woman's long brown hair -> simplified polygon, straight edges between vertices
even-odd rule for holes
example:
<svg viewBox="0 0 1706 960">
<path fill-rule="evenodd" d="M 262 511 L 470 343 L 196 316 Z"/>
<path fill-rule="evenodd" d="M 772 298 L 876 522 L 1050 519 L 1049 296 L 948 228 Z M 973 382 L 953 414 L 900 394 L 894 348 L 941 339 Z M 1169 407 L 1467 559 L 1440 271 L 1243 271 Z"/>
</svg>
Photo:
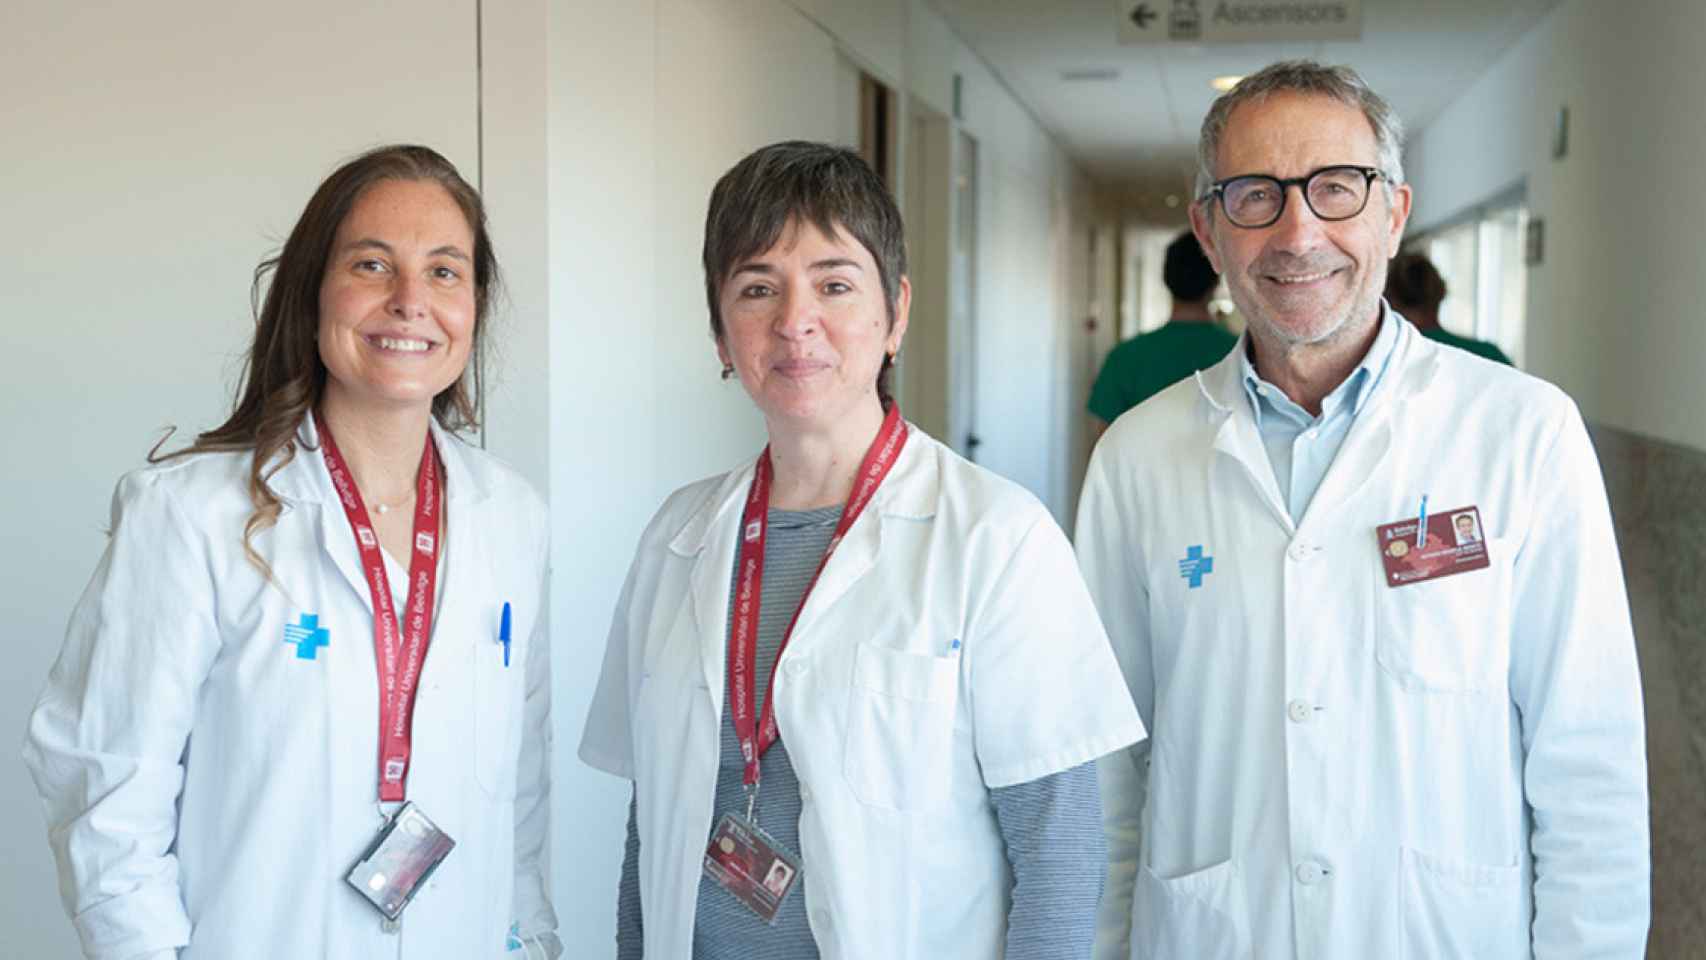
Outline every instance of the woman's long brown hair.
<svg viewBox="0 0 1706 960">
<path fill-rule="evenodd" d="M 297 454 L 297 431 L 304 417 L 320 403 L 327 375 L 318 350 L 319 292 L 337 230 L 360 196 L 376 183 L 389 180 L 434 182 L 442 186 L 461 210 L 474 235 L 475 322 L 470 366 L 456 382 L 433 398 L 432 413 L 447 429 L 464 429 L 478 424 L 479 360 L 483 354 L 487 314 L 499 282 L 481 198 L 447 159 L 428 147 L 412 145 L 378 147 L 344 164 L 318 186 L 279 253 L 257 265 L 251 289 L 251 307 L 255 316 L 255 333 L 237 389 L 234 410 L 223 424 L 199 435 L 189 447 L 160 455 L 166 437 L 148 454 L 151 464 L 203 452 L 252 451 L 248 487 L 253 509 L 242 531 L 245 555 L 270 581 L 272 570 L 252 545 L 255 535 L 275 525 L 283 506 L 267 481 Z"/>
</svg>

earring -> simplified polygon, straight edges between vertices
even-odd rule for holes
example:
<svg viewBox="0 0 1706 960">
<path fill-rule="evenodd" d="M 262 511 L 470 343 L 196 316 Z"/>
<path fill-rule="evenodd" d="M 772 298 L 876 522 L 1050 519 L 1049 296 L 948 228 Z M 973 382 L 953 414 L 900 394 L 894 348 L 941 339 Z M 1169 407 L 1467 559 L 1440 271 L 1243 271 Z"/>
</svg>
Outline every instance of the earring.
<svg viewBox="0 0 1706 960">
<path fill-rule="evenodd" d="M 732 364 L 726 362 L 721 369 L 721 379 L 725 381 L 729 380 L 734 376 L 735 370 Z"/>
</svg>

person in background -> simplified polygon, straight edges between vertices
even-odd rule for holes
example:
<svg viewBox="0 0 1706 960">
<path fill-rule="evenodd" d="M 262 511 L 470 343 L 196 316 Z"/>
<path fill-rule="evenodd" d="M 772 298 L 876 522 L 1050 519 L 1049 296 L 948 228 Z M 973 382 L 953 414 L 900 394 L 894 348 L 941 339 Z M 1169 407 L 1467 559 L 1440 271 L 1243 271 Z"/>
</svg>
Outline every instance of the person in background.
<svg viewBox="0 0 1706 960">
<path fill-rule="evenodd" d="M 1109 353 L 1092 388 L 1088 402 L 1093 440 L 1098 439 L 1116 418 L 1168 386 L 1214 364 L 1226 355 L 1238 338 L 1216 324 L 1209 306 L 1219 279 L 1192 232 L 1186 230 L 1167 247 L 1163 277 L 1173 301 L 1168 321 L 1157 329 L 1121 343 Z"/>
<path fill-rule="evenodd" d="M 1439 309 L 1448 291 L 1444 279 L 1429 259 L 1418 253 L 1401 253 L 1389 264 L 1385 293 L 1386 298 L 1394 310 L 1412 323 L 1425 336 L 1434 341 L 1462 349 L 1482 357 L 1508 366 L 1513 364 L 1510 359 L 1496 344 L 1451 333 L 1442 327 L 1439 320 Z"/>
<path fill-rule="evenodd" d="M 470 360 L 485 337 L 499 273 L 479 195 L 444 157 L 423 146 L 383 146 L 344 164 L 316 189 L 278 256 L 257 270 L 256 289 L 270 275 L 233 411 L 224 424 L 120 480 L 112 502 L 110 543 L 71 618 L 63 648 L 29 722 L 24 754 L 43 802 L 64 898 L 87 957 L 103 960 L 227 960 L 238 957 L 445 960 L 511 955 L 539 960 L 561 953 L 542 869 L 549 808 L 549 665 L 544 623 L 547 519 L 543 503 L 517 473 L 450 432 L 479 416 Z M 407 889 L 415 899 L 392 918 Z"/>
<path fill-rule="evenodd" d="M 901 217 L 883 182 L 854 152 L 826 145 L 787 141 L 757 150 L 728 171 L 711 193 L 703 255 L 711 331 L 725 380 L 736 376 L 765 424 L 769 443 L 755 460 L 672 494 L 643 534 L 618 605 L 579 753 L 588 764 L 634 782 L 616 916 L 618 958 L 929 958 L 1079 960 L 1091 949 L 1105 857 L 1094 759 L 1144 736 L 1063 532 L 1029 492 L 970 463 L 905 421 L 889 392 L 890 367 L 907 328 L 910 294 Z"/>
<path fill-rule="evenodd" d="M 1270 65 L 1215 101 L 1202 125 L 1193 225 L 1248 323 L 1245 338 L 1224 361 L 1120 418 L 1094 450 L 1080 501 L 1076 542 L 1082 566 L 1151 739 L 1103 763 L 1112 862 L 1098 958 L 1474 958 L 1486 960 L 1641 957 L 1648 930 L 1650 857 L 1642 692 L 1618 549 L 1596 456 L 1577 406 L 1556 386 L 1427 340 L 1382 303 L 1387 263 L 1398 249 L 1413 196 L 1403 177 L 1401 127 L 1389 107 L 1353 70 L 1302 61 Z M 1481 539 L 1458 545 L 1452 517 L 1468 514 Z"/>
</svg>

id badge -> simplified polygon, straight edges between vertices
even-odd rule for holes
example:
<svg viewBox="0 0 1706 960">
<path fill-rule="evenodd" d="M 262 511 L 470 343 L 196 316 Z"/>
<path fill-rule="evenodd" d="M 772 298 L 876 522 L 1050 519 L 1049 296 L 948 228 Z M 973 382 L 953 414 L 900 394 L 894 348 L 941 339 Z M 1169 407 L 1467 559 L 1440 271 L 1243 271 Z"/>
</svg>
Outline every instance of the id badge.
<svg viewBox="0 0 1706 960">
<path fill-rule="evenodd" d="M 412 801 L 404 805 L 381 830 L 347 875 L 346 880 L 391 923 L 395 923 L 416 893 L 455 846 L 455 841 L 436 826 Z"/>
<path fill-rule="evenodd" d="M 1425 533 L 1419 531 L 1418 519 L 1413 519 L 1380 525 L 1377 529 L 1377 537 L 1388 587 L 1398 587 L 1490 567 L 1490 562 L 1478 508 L 1469 506 L 1427 515 Z"/>
<path fill-rule="evenodd" d="M 704 873 L 751 909 L 767 924 L 773 924 L 782 905 L 797 884 L 801 875 L 801 860 L 747 819 L 734 813 L 724 815 L 713 834 L 704 859 Z"/>
</svg>

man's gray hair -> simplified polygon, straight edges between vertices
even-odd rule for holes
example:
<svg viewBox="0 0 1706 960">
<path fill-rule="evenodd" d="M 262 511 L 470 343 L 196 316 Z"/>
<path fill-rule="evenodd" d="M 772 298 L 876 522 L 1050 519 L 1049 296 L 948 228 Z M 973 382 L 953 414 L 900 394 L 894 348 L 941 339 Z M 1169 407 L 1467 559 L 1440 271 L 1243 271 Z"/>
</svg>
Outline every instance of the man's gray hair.
<svg viewBox="0 0 1706 960">
<path fill-rule="evenodd" d="M 1403 183 L 1402 150 L 1404 133 L 1401 121 L 1386 102 L 1367 85 L 1356 71 L 1346 65 L 1328 66 L 1307 59 L 1274 63 L 1245 78 L 1214 102 L 1202 124 L 1199 140 L 1195 193 L 1199 200 L 1205 198 L 1215 179 L 1215 165 L 1221 140 L 1233 110 L 1246 103 L 1259 102 L 1274 93 L 1297 93 L 1331 98 L 1361 110 L 1374 132 L 1377 146 L 1377 166 L 1389 187 Z"/>
</svg>

